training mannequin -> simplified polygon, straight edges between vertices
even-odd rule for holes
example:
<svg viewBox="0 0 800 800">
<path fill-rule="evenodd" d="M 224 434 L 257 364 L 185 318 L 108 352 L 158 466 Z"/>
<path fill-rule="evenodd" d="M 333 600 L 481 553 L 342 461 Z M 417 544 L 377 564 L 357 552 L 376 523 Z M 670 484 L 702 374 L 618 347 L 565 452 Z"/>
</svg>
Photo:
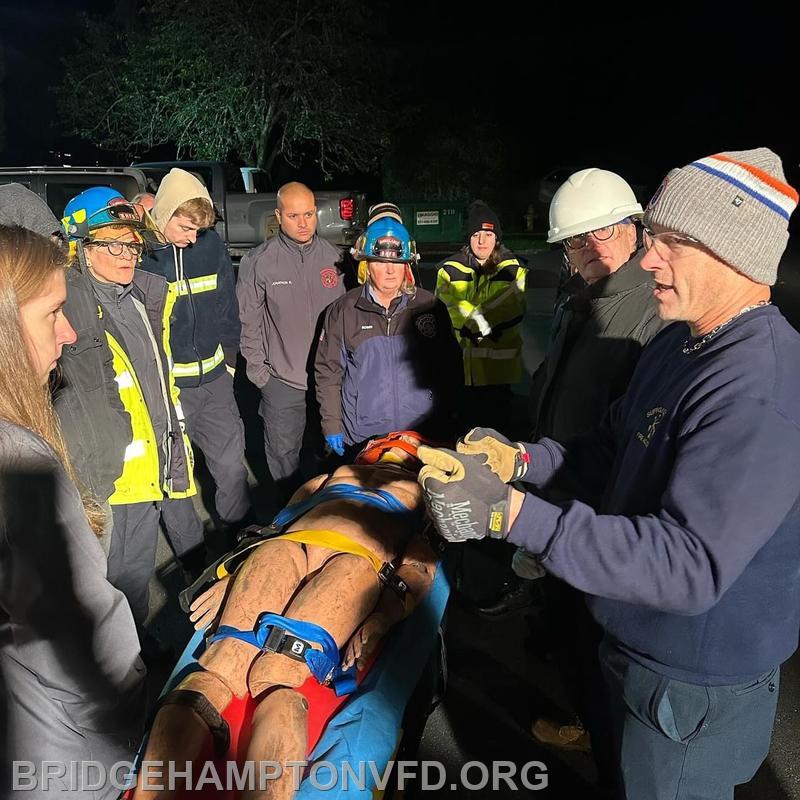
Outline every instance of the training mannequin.
<svg viewBox="0 0 800 800">
<path fill-rule="evenodd" d="M 288 620 L 312 623 L 327 631 L 342 654 L 341 668 L 362 667 L 386 632 L 409 613 L 431 587 L 438 557 L 422 533 L 423 496 L 415 478 L 420 465 L 416 458 L 417 435 L 404 433 L 369 442 L 353 464 L 339 468 L 331 475 L 318 476 L 300 487 L 292 498 L 290 507 L 309 499 L 315 492 L 334 493 L 354 487 L 390 497 L 392 510 L 355 496 L 325 499 L 283 528 L 283 535 L 303 540 L 275 536 L 254 548 L 233 576 L 219 581 L 191 604 L 191 618 L 197 628 L 208 627 L 222 608 L 217 632 L 233 629 L 251 633 L 265 612 L 284 616 Z M 202 669 L 189 675 L 163 701 L 150 734 L 144 761 L 191 761 L 197 757 L 211 735 L 223 753 L 228 725 L 220 716 L 234 696 L 241 698 L 247 693 L 258 700 L 246 759 L 280 762 L 301 761 L 307 756 L 307 699 L 296 690 L 313 674 L 307 662 L 280 652 L 265 652 L 229 633 L 225 638 L 213 637 L 198 663 Z M 283 777 L 266 782 L 263 791 L 244 791 L 243 798 L 291 798 L 295 788 L 291 769 L 284 770 Z M 147 791 L 139 783 L 134 798 L 169 798 L 176 793 L 167 789 Z M 389 566 L 390 580 L 379 580 L 378 570 Z M 304 642 L 317 651 L 320 645 L 312 640 Z"/>
</svg>

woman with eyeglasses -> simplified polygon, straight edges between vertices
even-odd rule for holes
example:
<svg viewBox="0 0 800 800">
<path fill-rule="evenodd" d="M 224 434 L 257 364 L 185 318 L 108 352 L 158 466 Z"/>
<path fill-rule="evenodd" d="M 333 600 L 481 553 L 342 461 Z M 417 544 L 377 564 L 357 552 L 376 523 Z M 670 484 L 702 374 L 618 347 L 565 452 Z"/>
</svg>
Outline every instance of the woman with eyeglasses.
<svg viewBox="0 0 800 800">
<path fill-rule="evenodd" d="M 78 340 L 65 349 L 61 359 L 62 379 L 56 395 L 56 403 L 73 460 L 101 503 L 109 503 L 113 522 L 108 551 L 108 579 L 127 596 L 136 622 L 142 632 L 148 611 L 148 588 L 155 566 L 158 528 L 164 497 L 185 498 L 195 494 L 192 449 L 183 431 L 182 414 L 165 345 L 168 338 L 163 330 L 164 306 L 175 301 L 162 277 L 136 270 L 143 249 L 142 224 L 138 211 L 113 189 L 93 186 L 68 202 L 62 222 L 77 259 L 68 291 L 67 312 L 74 320 Z M 202 541 L 202 524 L 193 509 L 177 522 Z M 177 521 L 164 520 L 169 527 Z"/>
<path fill-rule="evenodd" d="M 67 795 L 78 798 L 111 798 L 118 792 L 106 776 L 114 764 L 131 759 L 140 733 L 145 673 L 134 623 L 126 599 L 107 581 L 105 557 L 97 533 L 103 518 L 92 498 L 79 495 L 47 384 L 63 348 L 73 346 L 78 338 L 64 312 L 66 252 L 58 244 L 23 227 L 0 225 L 0 688 L 0 740 L 3 752 L 3 798 L 18 789 L 33 798 Z M 76 770 L 88 762 L 95 764 L 91 780 L 100 782 L 93 792 Z"/>
</svg>

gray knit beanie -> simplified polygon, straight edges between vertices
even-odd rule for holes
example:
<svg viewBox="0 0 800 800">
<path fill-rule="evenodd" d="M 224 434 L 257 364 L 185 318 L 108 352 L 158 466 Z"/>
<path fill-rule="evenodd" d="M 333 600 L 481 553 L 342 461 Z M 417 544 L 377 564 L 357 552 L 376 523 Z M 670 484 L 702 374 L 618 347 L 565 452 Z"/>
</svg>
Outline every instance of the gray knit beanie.
<svg viewBox="0 0 800 800">
<path fill-rule="evenodd" d="M 656 225 L 694 237 L 722 260 L 757 283 L 771 285 L 776 281 L 778 264 L 788 241 L 788 220 L 798 201 L 798 194 L 786 181 L 780 158 L 767 147 L 750 150 L 719 153 L 670 171 L 648 204 L 644 217 L 644 226 Z"/>
<path fill-rule="evenodd" d="M 48 237 L 54 234 L 61 233 L 61 226 L 57 219 L 44 200 L 27 188 L 18 183 L 11 183 L 0 186 L 0 224 L 7 225 L 19 225 L 43 236 Z"/>
</svg>

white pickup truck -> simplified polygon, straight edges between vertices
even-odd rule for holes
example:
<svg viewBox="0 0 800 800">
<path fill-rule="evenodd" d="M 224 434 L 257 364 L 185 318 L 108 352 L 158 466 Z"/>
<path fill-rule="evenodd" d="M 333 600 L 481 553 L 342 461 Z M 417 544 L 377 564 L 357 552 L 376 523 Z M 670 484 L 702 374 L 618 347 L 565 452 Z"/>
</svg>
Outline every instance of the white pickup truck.
<svg viewBox="0 0 800 800">
<path fill-rule="evenodd" d="M 244 170 L 233 165 L 212 161 L 136 162 L 133 167 L 145 173 L 151 185 L 157 185 L 172 167 L 180 167 L 195 174 L 203 180 L 222 218 L 216 229 L 226 241 L 232 254 L 239 255 L 277 232 L 278 224 L 274 213 L 277 203 L 276 191 L 267 191 L 265 174 L 257 170 Z M 368 210 L 364 193 L 356 191 L 326 190 L 314 190 L 317 204 L 317 233 L 338 246 L 351 246 L 364 229 Z"/>
<path fill-rule="evenodd" d="M 227 243 L 232 256 L 238 258 L 250 249 L 276 233 L 278 226 L 274 213 L 277 201 L 275 192 L 246 191 L 243 172 L 235 166 L 209 161 L 176 161 L 139 164 L 126 167 L 94 167 L 46 166 L 0 167 L 0 184 L 18 182 L 40 195 L 60 220 L 67 202 L 86 188 L 103 184 L 116 189 L 129 199 L 141 191 L 155 192 L 162 178 L 175 165 L 197 174 L 207 186 L 220 216 L 217 231 Z M 365 228 L 367 213 L 366 198 L 360 191 L 315 191 L 318 211 L 318 234 L 339 246 L 349 247 Z M 252 189 L 258 189 L 262 173 L 255 172 L 248 176 Z"/>
</svg>

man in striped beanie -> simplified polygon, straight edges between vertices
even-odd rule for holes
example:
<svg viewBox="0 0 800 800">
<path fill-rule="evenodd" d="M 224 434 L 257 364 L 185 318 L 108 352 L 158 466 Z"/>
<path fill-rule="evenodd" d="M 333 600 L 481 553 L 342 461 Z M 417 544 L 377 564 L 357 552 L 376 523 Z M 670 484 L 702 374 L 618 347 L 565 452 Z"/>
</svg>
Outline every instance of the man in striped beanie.
<svg viewBox="0 0 800 800">
<path fill-rule="evenodd" d="M 421 447 L 421 481 L 432 518 L 445 539 L 498 536 L 537 554 L 543 567 L 585 593 L 591 613 L 605 632 L 599 652 L 612 713 L 624 795 L 629 800 L 680 800 L 733 797 L 735 786 L 750 781 L 768 753 L 776 709 L 781 665 L 797 649 L 800 616 L 800 336 L 770 302 L 770 292 L 788 237 L 788 221 L 799 196 L 786 182 L 779 157 L 765 148 L 704 157 L 669 173 L 646 210 L 642 268 L 651 273 L 660 317 L 673 322 L 646 347 L 626 394 L 612 406 L 604 424 L 591 435 L 563 442 L 512 443 L 467 435 L 453 451 Z M 564 498 L 572 486 L 581 487 L 583 502 Z"/>
<path fill-rule="evenodd" d="M 676 231 L 696 239 L 721 260 L 758 284 L 774 285 L 779 261 L 788 241 L 788 220 L 798 201 L 798 194 L 786 181 L 779 157 L 766 147 L 748 151 L 721 153 L 697 160 L 685 167 L 674 169 L 666 177 L 648 205 L 645 216 L 645 225 L 654 229 Z"/>
</svg>

